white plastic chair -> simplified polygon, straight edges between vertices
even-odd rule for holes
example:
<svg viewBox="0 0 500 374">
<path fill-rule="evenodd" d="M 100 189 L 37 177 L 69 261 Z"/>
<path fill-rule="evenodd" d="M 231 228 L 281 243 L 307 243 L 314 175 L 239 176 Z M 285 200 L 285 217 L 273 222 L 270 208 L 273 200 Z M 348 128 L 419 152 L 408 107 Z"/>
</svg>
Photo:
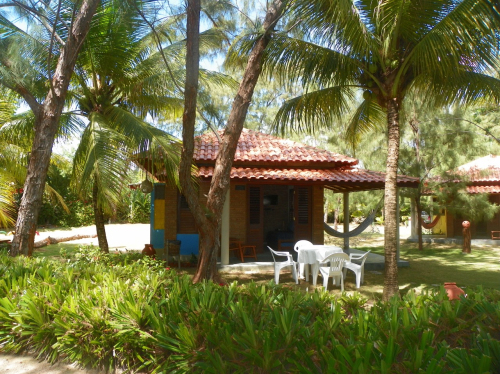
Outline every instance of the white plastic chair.
<svg viewBox="0 0 500 374">
<path fill-rule="evenodd" d="M 295 251 L 298 252 L 300 247 L 304 245 L 313 245 L 310 241 L 304 240 L 299 240 L 299 241 L 295 243 L 294 248 Z"/>
<path fill-rule="evenodd" d="M 323 279 L 323 285 L 326 291 L 328 287 L 328 278 L 331 277 L 334 284 L 337 284 L 337 280 L 340 278 L 341 291 L 344 292 L 344 280 L 343 267 L 345 263 L 349 261 L 349 256 L 344 253 L 336 253 L 327 257 L 324 261 L 324 263 L 329 263 L 329 266 L 321 266 L 319 269 L 322 275 Z"/>
<path fill-rule="evenodd" d="M 308 280 L 309 274 L 309 264 L 299 263 L 299 276 L 301 279 L 304 275 L 304 267 L 305 269 L 305 280 Z M 298 240 L 300 241 L 296 242 L 293 248 L 298 254 L 300 246 L 310 246 L 314 245 L 309 241 L 305 240 Z M 307 267 L 304 266 L 307 265 Z"/>
<path fill-rule="evenodd" d="M 371 251 L 369 251 L 363 254 L 351 254 L 348 262 L 344 266 L 343 275 L 345 279 L 347 271 L 348 269 L 354 272 L 356 276 L 356 288 L 360 288 L 360 286 L 364 281 L 364 264 L 368 256 Z M 361 261 L 360 264 L 352 262 L 354 260 Z"/>
<path fill-rule="evenodd" d="M 281 269 L 285 267 L 292 266 L 292 272 L 293 278 L 298 285 L 298 278 L 297 274 L 296 263 L 293 259 L 292 255 L 288 252 L 282 252 L 273 250 L 272 248 L 268 246 L 269 251 L 270 250 L 273 257 L 274 267 L 275 283 L 279 285 L 279 274 Z M 278 256 L 283 257 L 287 257 L 287 260 L 283 261 L 277 261 L 276 258 Z"/>
</svg>

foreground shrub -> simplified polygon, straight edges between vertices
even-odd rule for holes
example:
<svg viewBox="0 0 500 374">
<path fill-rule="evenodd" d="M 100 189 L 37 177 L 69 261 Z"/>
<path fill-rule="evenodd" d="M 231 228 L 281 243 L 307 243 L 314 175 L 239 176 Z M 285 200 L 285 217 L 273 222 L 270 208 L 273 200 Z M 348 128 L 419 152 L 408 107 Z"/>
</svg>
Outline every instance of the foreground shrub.
<svg viewBox="0 0 500 374">
<path fill-rule="evenodd" d="M 322 292 L 307 294 L 270 283 L 265 286 L 232 284 L 223 287 L 210 282 L 194 285 L 188 276 L 181 277 L 173 270 L 164 268 L 160 262 L 141 261 L 121 256 L 94 261 L 92 256 L 83 255 L 77 260 L 71 259 L 66 263 L 42 259 L 12 258 L 0 255 L 0 345 L 3 352 L 30 352 L 50 361 L 64 360 L 99 369 L 127 368 L 131 371 L 193 373 L 417 373 L 469 373 L 498 372 L 500 368 L 500 292 L 493 290 L 474 289 L 465 299 L 450 303 L 443 289 L 424 295 L 410 293 L 401 299 L 394 299 L 387 303 L 379 303 L 368 309 L 363 298 L 358 295 L 344 295 L 337 299 L 332 295 Z"/>
</svg>

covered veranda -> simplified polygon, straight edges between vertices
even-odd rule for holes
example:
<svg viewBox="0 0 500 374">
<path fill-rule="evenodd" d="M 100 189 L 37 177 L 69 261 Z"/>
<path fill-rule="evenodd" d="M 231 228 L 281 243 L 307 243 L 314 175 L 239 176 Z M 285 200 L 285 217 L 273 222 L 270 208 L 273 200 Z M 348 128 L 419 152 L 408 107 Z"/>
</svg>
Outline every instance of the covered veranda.
<svg viewBox="0 0 500 374">
<path fill-rule="evenodd" d="M 323 181 L 328 183 L 322 184 L 323 190 L 326 189 L 336 193 L 341 193 L 343 198 L 343 212 L 345 217 L 350 217 L 349 204 L 350 193 L 374 190 L 382 190 L 385 185 L 385 177 L 384 173 L 360 169 L 351 169 L 349 170 L 343 170 L 339 179 L 339 172 L 332 176 L 330 181 Z M 226 203 L 222 219 L 221 246 L 221 255 L 219 259 L 219 267 L 221 271 L 243 271 L 254 272 L 265 271 L 273 268 L 273 260 L 270 252 L 266 250 L 257 254 L 256 259 L 246 259 L 242 262 L 239 257 L 235 255 L 231 255 L 229 248 L 230 238 L 228 234 L 228 227 L 231 219 L 230 212 Z M 365 264 L 366 270 L 383 270 L 385 262 L 384 257 L 374 253 L 370 253 Z M 416 188 L 419 182 L 418 178 L 403 176 L 398 176 L 398 187 Z M 345 253 L 363 253 L 360 251 L 350 247 L 350 235 L 343 237 L 343 249 Z M 410 266 L 408 262 L 399 258 L 399 247 L 400 243 L 398 230 L 397 243 L 398 257 L 398 266 L 403 267 Z M 288 241 L 292 245 L 284 246 L 278 249 L 288 251 L 296 256 L 293 250 L 293 238 Z M 349 221 L 345 220 L 343 224 L 343 233 L 349 233 Z M 399 221 L 399 200 L 398 198 L 397 220 Z M 380 201 L 379 206 L 383 206 L 383 201 Z M 318 244 L 324 244 L 323 240 Z M 313 216 L 318 215 L 313 212 Z M 323 223 L 325 227 L 328 224 Z M 323 216 L 322 210 L 320 215 Z"/>
</svg>

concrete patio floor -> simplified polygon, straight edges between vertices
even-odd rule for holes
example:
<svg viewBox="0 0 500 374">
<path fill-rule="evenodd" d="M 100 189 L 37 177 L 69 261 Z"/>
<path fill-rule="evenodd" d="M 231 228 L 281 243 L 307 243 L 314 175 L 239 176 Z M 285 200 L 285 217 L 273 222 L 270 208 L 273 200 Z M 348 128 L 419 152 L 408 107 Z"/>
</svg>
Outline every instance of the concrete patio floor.
<svg viewBox="0 0 500 374">
<path fill-rule="evenodd" d="M 227 272 L 229 273 L 236 272 L 257 273 L 266 271 L 274 271 L 274 265 L 272 255 L 267 249 L 265 252 L 257 254 L 257 261 L 253 258 L 245 258 L 245 262 L 242 263 L 239 258 L 233 255 L 230 256 L 230 265 L 222 265 L 218 261 L 218 268 L 221 273 Z M 369 271 L 374 270 L 379 271 L 384 270 L 385 263 L 384 256 L 370 252 L 365 263 L 365 270 Z M 400 260 L 398 263 L 398 267 L 409 267 L 409 262 L 405 260 Z M 362 251 L 353 248 L 351 248 L 349 253 L 358 254 L 366 253 Z M 296 256 L 295 252 L 290 252 L 294 256 L 294 260 L 296 260 Z"/>
</svg>

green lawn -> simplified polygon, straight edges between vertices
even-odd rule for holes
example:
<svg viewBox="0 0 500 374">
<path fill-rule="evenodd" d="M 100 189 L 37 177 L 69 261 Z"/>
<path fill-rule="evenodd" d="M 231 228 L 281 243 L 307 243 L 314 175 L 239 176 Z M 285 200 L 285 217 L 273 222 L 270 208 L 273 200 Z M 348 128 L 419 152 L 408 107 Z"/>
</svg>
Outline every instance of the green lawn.
<svg viewBox="0 0 500 374">
<path fill-rule="evenodd" d="M 34 257 L 58 257 L 61 250 L 65 251 L 70 254 L 76 251 L 82 244 L 72 244 L 69 242 L 61 242 L 63 243 L 54 244 L 39 248 L 36 249 L 33 254 Z"/>
<path fill-rule="evenodd" d="M 409 261 L 410 266 L 406 268 L 399 268 L 398 277 L 401 292 L 405 293 L 412 289 L 422 292 L 440 287 L 446 282 L 455 282 L 467 292 L 467 288 L 479 286 L 500 290 L 500 241 L 498 246 L 473 246 L 471 254 L 463 254 L 461 245 L 424 244 L 424 251 L 419 251 L 417 243 L 412 243 L 401 240 L 400 257 Z M 358 291 L 372 301 L 380 299 L 382 294 L 384 281 L 383 271 L 365 271 L 365 282 Z M 353 247 L 363 251 L 371 251 L 378 254 L 384 255 L 383 236 L 379 234 L 363 234 L 353 241 Z M 237 280 L 244 283 L 252 280 L 256 282 L 264 283 L 272 279 L 272 272 L 256 274 L 224 274 L 227 281 Z M 348 270 L 345 286 L 346 291 L 355 293 L 355 275 Z M 322 282 L 319 276 L 317 287 L 312 286 L 309 282 L 301 281 L 299 288 L 309 292 L 322 287 Z M 280 276 L 280 283 L 295 287 L 294 281 L 288 271 Z M 329 291 L 340 294 L 340 288 L 329 285 Z M 337 240 L 336 244 L 340 244 Z"/>
<path fill-rule="evenodd" d="M 424 251 L 419 251 L 416 243 L 408 243 L 404 241 L 401 245 L 400 257 L 409 261 L 411 267 L 399 269 L 398 276 L 400 288 L 406 290 L 414 288 L 425 289 L 436 285 L 441 285 L 445 282 L 455 282 L 462 288 L 481 286 L 488 288 L 500 289 L 500 248 L 496 246 L 473 246 L 471 254 L 463 254 L 461 246 L 430 244 L 424 246 Z M 371 250 L 376 253 L 383 255 L 383 247 L 366 246 L 358 248 L 362 250 Z M 369 275 L 368 282 L 378 282 Z"/>
</svg>

